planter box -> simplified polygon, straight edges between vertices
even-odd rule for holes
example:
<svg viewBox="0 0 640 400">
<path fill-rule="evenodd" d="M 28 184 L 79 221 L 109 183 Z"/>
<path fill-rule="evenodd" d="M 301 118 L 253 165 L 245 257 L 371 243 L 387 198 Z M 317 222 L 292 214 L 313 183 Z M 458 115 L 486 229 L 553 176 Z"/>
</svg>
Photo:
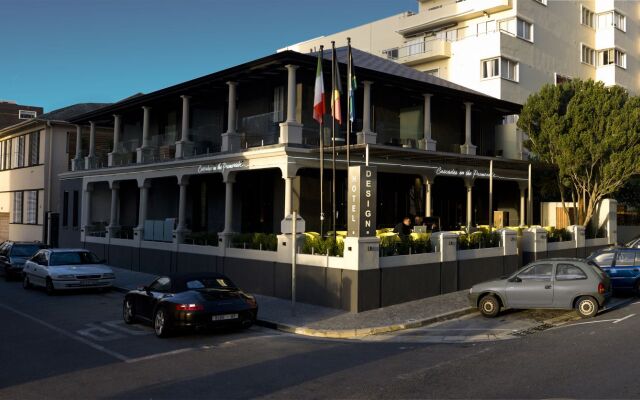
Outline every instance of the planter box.
<svg viewBox="0 0 640 400">
<path fill-rule="evenodd" d="M 459 250 L 457 253 L 457 260 L 465 260 L 482 258 L 495 257 L 499 257 L 504 255 L 504 251 L 503 247 L 496 247 L 492 248 L 475 249 L 463 250 Z"/>
<path fill-rule="evenodd" d="M 440 262 L 441 258 L 440 252 L 433 252 L 429 253 L 423 253 L 408 255 L 403 255 L 380 257 L 379 262 L 380 268 L 386 268 L 406 266 L 415 265 L 427 264 L 432 263 L 436 263 Z"/>
</svg>

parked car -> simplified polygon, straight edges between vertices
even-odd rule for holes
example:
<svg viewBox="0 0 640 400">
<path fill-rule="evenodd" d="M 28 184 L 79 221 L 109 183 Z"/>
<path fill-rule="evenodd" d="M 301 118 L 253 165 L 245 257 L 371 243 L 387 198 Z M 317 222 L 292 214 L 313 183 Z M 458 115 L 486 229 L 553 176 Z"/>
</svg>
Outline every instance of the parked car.
<svg viewBox="0 0 640 400">
<path fill-rule="evenodd" d="M 39 251 L 29 260 L 25 264 L 23 274 L 23 287 L 28 290 L 33 286 L 40 286 L 45 288 L 47 294 L 52 295 L 59 290 L 88 289 L 88 288 L 103 289 L 111 289 L 115 276 L 114 271 L 93 253 L 85 249 L 44 249 Z"/>
<path fill-rule="evenodd" d="M 575 309 L 580 316 L 584 318 L 593 317 L 611 296 L 611 287 L 609 277 L 595 263 L 580 259 L 566 258 L 555 258 L 532 262 L 515 273 L 504 278 L 474 285 L 469 292 L 469 299 L 472 306 L 477 307 L 482 314 L 487 317 L 496 317 L 502 309 Z"/>
<path fill-rule="evenodd" d="M 41 249 L 47 246 L 39 242 L 28 242 L 6 241 L 0 244 L 0 269 L 3 270 L 5 279 L 8 280 L 15 277 L 17 278 L 22 276 L 22 273 L 25 262 Z"/>
<path fill-rule="evenodd" d="M 624 247 L 631 248 L 636 248 L 640 249 L 640 236 L 638 236 L 633 239 L 625 244 Z"/>
<path fill-rule="evenodd" d="M 139 320 L 152 323 L 157 337 L 167 337 L 178 330 L 188 328 L 205 328 L 231 324 L 247 328 L 256 321 L 258 307 L 255 297 L 245 293 L 241 290 L 226 276 L 216 273 L 196 273 L 192 274 L 159 277 L 148 286 L 142 287 L 127 293 L 123 302 L 123 319 L 129 325 Z"/>
<path fill-rule="evenodd" d="M 591 254 L 588 259 L 599 265 L 609 276 L 611 280 L 613 290 L 631 290 L 640 295 L 640 248 L 614 247 L 600 250 Z"/>
</svg>

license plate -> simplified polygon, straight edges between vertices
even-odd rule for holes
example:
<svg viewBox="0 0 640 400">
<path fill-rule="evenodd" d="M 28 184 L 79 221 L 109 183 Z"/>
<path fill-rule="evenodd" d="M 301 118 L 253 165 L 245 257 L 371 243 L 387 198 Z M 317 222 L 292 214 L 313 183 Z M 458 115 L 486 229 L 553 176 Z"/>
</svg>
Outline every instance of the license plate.
<svg viewBox="0 0 640 400">
<path fill-rule="evenodd" d="M 212 316 L 212 320 L 215 321 L 229 320 L 238 318 L 238 314 L 227 314 L 223 315 L 216 315 Z"/>
<path fill-rule="evenodd" d="M 91 286 L 95 284 L 95 282 L 88 280 L 82 280 L 81 282 L 80 280 L 80 285 L 83 286 Z"/>
</svg>

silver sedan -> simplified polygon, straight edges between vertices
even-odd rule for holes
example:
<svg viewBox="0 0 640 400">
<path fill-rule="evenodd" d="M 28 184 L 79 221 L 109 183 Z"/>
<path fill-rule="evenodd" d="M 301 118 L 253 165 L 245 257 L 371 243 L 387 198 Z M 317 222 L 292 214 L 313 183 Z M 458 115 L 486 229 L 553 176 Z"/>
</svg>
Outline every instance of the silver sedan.
<svg viewBox="0 0 640 400">
<path fill-rule="evenodd" d="M 580 316 L 584 318 L 595 316 L 611 296 L 611 288 L 609 277 L 594 263 L 580 259 L 564 258 L 556 258 L 536 261 L 527 265 L 515 273 L 505 278 L 474 285 L 469 292 L 469 300 L 471 305 L 478 308 L 485 317 L 496 317 L 502 309 L 575 309 Z"/>
</svg>

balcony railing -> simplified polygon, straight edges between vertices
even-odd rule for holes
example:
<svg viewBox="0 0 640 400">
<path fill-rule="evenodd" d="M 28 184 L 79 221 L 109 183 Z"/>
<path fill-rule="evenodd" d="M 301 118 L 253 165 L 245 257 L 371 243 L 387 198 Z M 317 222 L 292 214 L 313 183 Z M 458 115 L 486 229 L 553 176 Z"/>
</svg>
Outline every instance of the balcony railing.
<svg viewBox="0 0 640 400">
<path fill-rule="evenodd" d="M 241 132 L 241 148 L 258 147 L 268 145 L 277 144 L 279 136 L 279 123 L 283 121 L 284 117 L 282 112 L 270 112 L 266 113 L 243 117 L 240 122 L 239 132 Z"/>
<path fill-rule="evenodd" d="M 387 58 L 410 65 L 414 63 L 431 61 L 448 58 L 451 56 L 450 44 L 449 41 L 442 39 L 434 38 L 408 44 L 403 46 L 385 50 L 383 53 L 386 54 Z"/>
</svg>

